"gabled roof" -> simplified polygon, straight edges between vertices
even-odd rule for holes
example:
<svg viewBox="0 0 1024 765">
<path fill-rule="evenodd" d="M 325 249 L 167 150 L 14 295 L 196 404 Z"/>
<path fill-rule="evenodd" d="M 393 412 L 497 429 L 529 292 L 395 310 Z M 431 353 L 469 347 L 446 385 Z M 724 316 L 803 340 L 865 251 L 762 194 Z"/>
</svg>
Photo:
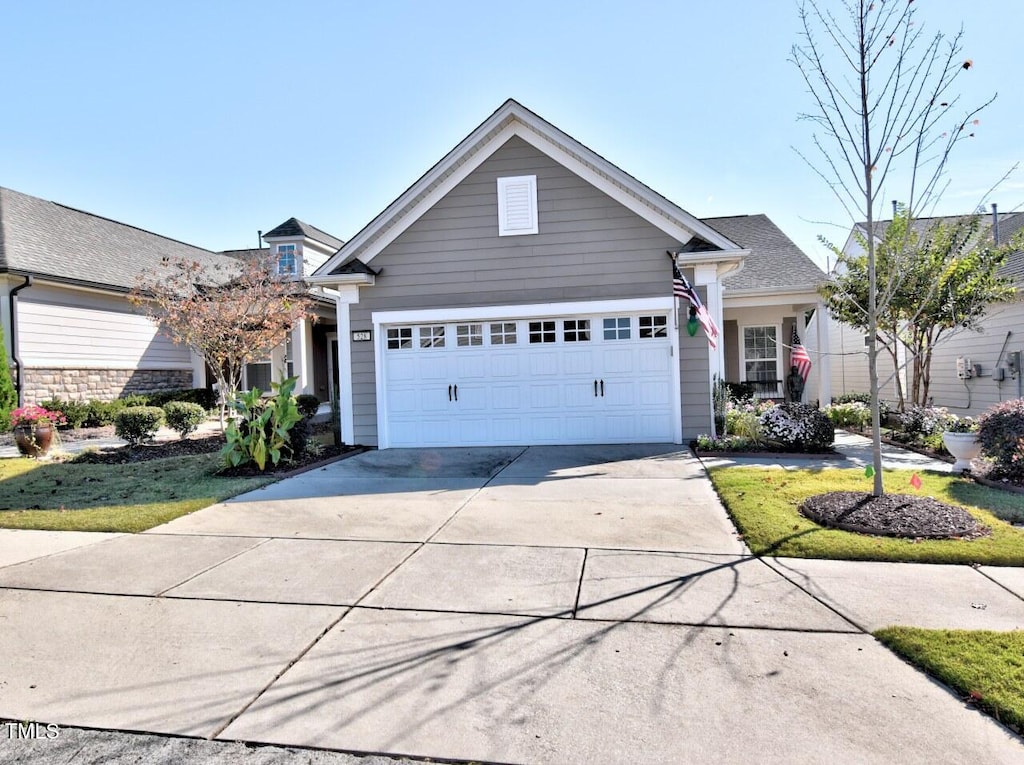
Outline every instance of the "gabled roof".
<svg viewBox="0 0 1024 765">
<path fill-rule="evenodd" d="M 0 187 L 0 271 L 49 278 L 59 281 L 125 291 L 134 287 L 141 270 L 158 268 L 163 258 L 185 258 L 210 266 L 223 260 L 225 256 L 97 215 Z"/>
<path fill-rule="evenodd" d="M 702 222 L 514 100 L 510 98 L 469 135 L 350 240 L 314 274 L 313 278 L 338 273 L 337 269 L 348 261 L 357 258 L 366 264 L 432 206 L 513 136 L 517 136 L 557 161 L 654 225 L 685 244 L 696 235 L 717 250 L 735 254 L 740 248 L 730 239 Z"/>
<path fill-rule="evenodd" d="M 749 290 L 803 290 L 814 289 L 825 280 L 825 273 L 764 214 L 708 218 L 703 221 L 722 233 L 741 246 L 750 250 L 742 269 L 734 275 L 727 275 L 722 279 L 726 294 L 734 294 L 738 291 Z"/>
<path fill-rule="evenodd" d="M 266 238 L 302 236 L 327 245 L 335 249 L 342 247 L 344 241 L 293 217 L 263 235 Z"/>
</svg>

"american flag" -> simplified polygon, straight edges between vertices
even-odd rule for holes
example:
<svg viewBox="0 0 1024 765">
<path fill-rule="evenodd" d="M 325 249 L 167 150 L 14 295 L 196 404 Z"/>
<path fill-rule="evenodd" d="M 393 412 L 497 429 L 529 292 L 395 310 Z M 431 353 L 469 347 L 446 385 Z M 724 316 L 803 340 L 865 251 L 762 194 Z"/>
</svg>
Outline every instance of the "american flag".
<svg viewBox="0 0 1024 765">
<path fill-rule="evenodd" d="M 719 331 L 712 318 L 696 292 L 679 270 L 673 261 L 673 296 L 687 299 L 692 307 L 696 312 L 696 316 L 702 327 L 712 349 L 717 349 L 717 340 Z"/>
<path fill-rule="evenodd" d="M 802 345 L 795 324 L 792 333 L 791 342 L 790 365 L 796 367 L 804 382 L 806 383 L 808 377 L 812 366 L 810 358 L 806 348 Z"/>
</svg>

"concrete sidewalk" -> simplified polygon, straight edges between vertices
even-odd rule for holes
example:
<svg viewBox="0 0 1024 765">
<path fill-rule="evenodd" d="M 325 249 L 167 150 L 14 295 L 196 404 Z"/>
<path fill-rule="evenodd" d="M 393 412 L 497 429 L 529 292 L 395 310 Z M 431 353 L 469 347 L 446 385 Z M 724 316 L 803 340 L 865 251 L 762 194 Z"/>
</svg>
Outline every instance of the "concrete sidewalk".
<svg viewBox="0 0 1024 765">
<path fill-rule="evenodd" d="M 734 465 L 797 468 L 810 466 L 824 468 L 861 468 L 872 464 L 871 438 L 842 430 L 836 430 L 834 449 L 841 457 L 820 459 L 796 457 L 775 453 L 766 453 L 762 455 L 738 457 L 702 457 L 701 462 L 707 466 Z M 884 443 L 881 446 L 883 468 L 929 470 L 950 473 L 951 463 Z"/>
<path fill-rule="evenodd" d="M 60 546 L 44 532 L 0 532 L 0 549 L 23 547 L 0 567 L 0 716 L 80 726 L 461 761 L 548 763 L 693 762 L 1019 762 L 1024 756 L 1021 740 L 882 648 L 866 631 L 888 623 L 995 629 L 1024 628 L 1024 578 L 1019 570 L 755 559 L 737 538 L 698 461 L 676 446 L 371 451 L 209 508 L 140 535 L 78 535 Z M 41 740 L 38 761 L 53 761 Z"/>
</svg>

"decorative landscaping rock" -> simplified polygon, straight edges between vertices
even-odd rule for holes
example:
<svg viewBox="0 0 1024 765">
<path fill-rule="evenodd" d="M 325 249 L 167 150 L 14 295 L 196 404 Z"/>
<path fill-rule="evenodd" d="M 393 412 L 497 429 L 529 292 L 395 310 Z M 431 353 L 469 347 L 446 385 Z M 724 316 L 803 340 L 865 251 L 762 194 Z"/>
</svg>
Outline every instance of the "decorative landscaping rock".
<svg viewBox="0 0 1024 765">
<path fill-rule="evenodd" d="M 946 504 L 929 497 L 894 494 L 887 494 L 877 497 L 865 492 L 831 492 L 810 497 L 800 505 L 799 510 L 805 516 L 821 525 L 860 533 L 894 537 L 939 539 L 948 538 L 971 539 L 989 535 L 992 531 L 962 508 Z"/>
</svg>

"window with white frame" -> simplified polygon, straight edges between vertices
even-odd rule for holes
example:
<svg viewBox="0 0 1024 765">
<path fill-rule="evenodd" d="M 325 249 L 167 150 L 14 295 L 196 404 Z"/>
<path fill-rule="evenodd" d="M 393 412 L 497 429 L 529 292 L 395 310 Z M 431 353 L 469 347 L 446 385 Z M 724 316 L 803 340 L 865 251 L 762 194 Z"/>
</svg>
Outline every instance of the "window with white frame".
<svg viewBox="0 0 1024 765">
<path fill-rule="evenodd" d="M 277 262 L 277 271 L 279 275 L 293 275 L 297 273 L 296 244 L 280 244 L 276 246 Z"/>
<path fill-rule="evenodd" d="M 420 348 L 441 348 L 445 347 L 445 329 L 444 325 L 419 326 L 419 340 Z"/>
<path fill-rule="evenodd" d="M 286 338 L 285 347 L 285 376 L 289 378 L 294 376 L 294 364 L 293 347 L 291 335 Z"/>
<path fill-rule="evenodd" d="M 556 342 L 556 322 L 553 320 L 544 320 L 542 321 L 531 321 L 528 326 L 529 332 L 529 343 L 533 344 L 544 343 L 552 343 Z"/>
<path fill-rule="evenodd" d="M 456 326 L 456 338 L 458 347 L 482 346 L 483 342 L 483 337 L 482 324 L 461 324 Z"/>
<path fill-rule="evenodd" d="M 563 337 L 565 342 L 586 342 L 590 340 L 590 320 L 586 319 L 577 319 L 573 320 L 564 320 Z"/>
<path fill-rule="evenodd" d="M 387 348 L 390 350 L 396 350 L 411 349 L 413 345 L 413 332 L 412 327 L 393 327 L 387 329 Z"/>
<path fill-rule="evenodd" d="M 258 389 L 262 392 L 266 392 L 271 390 L 272 373 L 272 365 L 271 360 L 267 359 L 268 360 L 245 364 L 245 385 L 247 390 Z"/>
<path fill-rule="evenodd" d="M 508 236 L 534 234 L 539 232 L 537 206 L 537 179 L 535 175 L 530 176 L 502 177 L 497 179 L 498 219 L 498 236 Z"/>
<path fill-rule="evenodd" d="M 779 375 L 779 349 L 777 340 L 778 326 L 766 325 L 768 326 L 751 326 L 743 328 L 743 361 L 745 381 L 759 384 L 757 388 L 759 394 L 772 396 L 777 394 Z"/>
<path fill-rule="evenodd" d="M 516 322 L 501 322 L 499 323 L 490 323 L 490 329 L 491 345 L 511 345 L 517 343 Z"/>
<path fill-rule="evenodd" d="M 661 315 L 639 316 L 639 337 L 642 339 L 663 338 L 667 337 L 667 316 Z"/>
<path fill-rule="evenodd" d="M 631 339 L 631 321 L 629 317 L 603 318 L 603 336 L 605 340 L 610 340 Z"/>
</svg>

